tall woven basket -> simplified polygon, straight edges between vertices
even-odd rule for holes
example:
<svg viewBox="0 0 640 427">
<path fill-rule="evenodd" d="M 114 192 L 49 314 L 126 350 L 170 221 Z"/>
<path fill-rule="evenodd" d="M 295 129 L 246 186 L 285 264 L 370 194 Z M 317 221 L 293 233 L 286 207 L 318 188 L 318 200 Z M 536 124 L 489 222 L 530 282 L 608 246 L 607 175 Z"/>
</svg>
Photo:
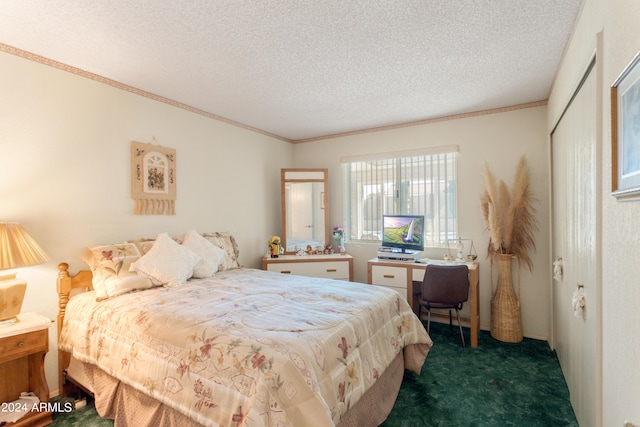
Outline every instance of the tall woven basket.
<svg viewBox="0 0 640 427">
<path fill-rule="evenodd" d="M 497 286 L 491 301 L 491 327 L 490 332 L 492 337 L 500 341 L 517 343 L 523 340 L 520 301 L 520 291 L 518 282 L 518 296 L 514 290 L 512 276 L 512 260 L 515 258 L 510 254 L 500 254 L 496 256 L 498 267 L 498 275 Z"/>
</svg>

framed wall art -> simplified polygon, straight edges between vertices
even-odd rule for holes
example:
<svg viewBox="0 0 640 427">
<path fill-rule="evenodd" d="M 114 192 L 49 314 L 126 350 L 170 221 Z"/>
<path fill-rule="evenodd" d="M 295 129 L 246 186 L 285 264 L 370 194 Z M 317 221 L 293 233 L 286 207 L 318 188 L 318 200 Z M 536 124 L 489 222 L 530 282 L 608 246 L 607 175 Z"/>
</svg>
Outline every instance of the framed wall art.
<svg viewBox="0 0 640 427">
<path fill-rule="evenodd" d="M 640 199 L 640 64 L 640 51 L 624 70 L 611 87 L 612 143 L 612 191 L 614 196 L 620 200 Z"/>
<path fill-rule="evenodd" d="M 152 144 L 148 144 L 132 141 L 131 146 L 132 174 L 132 197 L 135 202 L 134 213 L 140 215 L 175 215 L 176 185 L 176 150 Z"/>
</svg>

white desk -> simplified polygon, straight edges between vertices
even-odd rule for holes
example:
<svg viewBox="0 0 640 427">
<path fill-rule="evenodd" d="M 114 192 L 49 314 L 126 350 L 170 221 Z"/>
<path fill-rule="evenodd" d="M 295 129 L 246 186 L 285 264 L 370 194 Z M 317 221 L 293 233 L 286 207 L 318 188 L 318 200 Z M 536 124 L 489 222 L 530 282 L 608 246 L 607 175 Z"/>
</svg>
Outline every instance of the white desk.
<svg viewBox="0 0 640 427">
<path fill-rule="evenodd" d="M 376 259 L 368 260 L 368 283 L 391 288 L 404 296 L 417 315 L 419 314 L 419 307 L 417 303 L 417 298 L 421 291 L 420 287 L 424 277 L 425 269 L 431 264 L 454 264 L 456 263 L 438 260 L 429 260 L 423 263 L 383 260 Z M 479 264 L 475 262 L 463 263 L 469 266 L 470 289 L 469 294 L 470 318 L 461 318 L 470 323 L 471 347 L 478 347 L 479 319 Z"/>
</svg>

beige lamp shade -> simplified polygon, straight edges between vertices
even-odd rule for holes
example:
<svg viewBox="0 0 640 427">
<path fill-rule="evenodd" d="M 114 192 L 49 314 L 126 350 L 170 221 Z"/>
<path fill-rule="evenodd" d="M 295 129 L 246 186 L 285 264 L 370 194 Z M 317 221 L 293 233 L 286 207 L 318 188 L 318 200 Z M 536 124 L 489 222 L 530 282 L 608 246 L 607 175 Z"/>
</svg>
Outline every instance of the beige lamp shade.
<svg viewBox="0 0 640 427">
<path fill-rule="evenodd" d="M 2 275 L 2 270 L 24 267 L 46 262 L 50 259 L 24 228 L 19 223 L 0 222 L 0 325 L 15 323 L 16 317 L 20 312 L 26 289 L 26 281 L 16 278 L 15 273 Z"/>
</svg>

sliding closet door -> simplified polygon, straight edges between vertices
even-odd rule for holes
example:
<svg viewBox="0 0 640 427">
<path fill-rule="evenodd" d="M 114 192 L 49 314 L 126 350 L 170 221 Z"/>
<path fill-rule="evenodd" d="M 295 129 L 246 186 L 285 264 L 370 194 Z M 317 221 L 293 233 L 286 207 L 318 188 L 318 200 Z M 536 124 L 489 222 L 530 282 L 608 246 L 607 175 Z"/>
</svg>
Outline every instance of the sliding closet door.
<svg viewBox="0 0 640 427">
<path fill-rule="evenodd" d="M 551 141 L 552 168 L 553 216 L 553 257 L 562 261 L 562 275 L 553 279 L 553 341 L 570 393 L 571 402 L 581 427 L 597 426 L 599 417 L 599 339 L 600 297 L 597 261 L 598 246 L 597 237 L 597 204 L 598 200 L 596 135 L 597 111 L 597 87 L 595 66 L 587 72 L 584 80 L 552 134 Z M 572 302 L 574 292 L 579 289 L 584 291 L 586 306 L 581 316 L 576 316 Z"/>
</svg>

